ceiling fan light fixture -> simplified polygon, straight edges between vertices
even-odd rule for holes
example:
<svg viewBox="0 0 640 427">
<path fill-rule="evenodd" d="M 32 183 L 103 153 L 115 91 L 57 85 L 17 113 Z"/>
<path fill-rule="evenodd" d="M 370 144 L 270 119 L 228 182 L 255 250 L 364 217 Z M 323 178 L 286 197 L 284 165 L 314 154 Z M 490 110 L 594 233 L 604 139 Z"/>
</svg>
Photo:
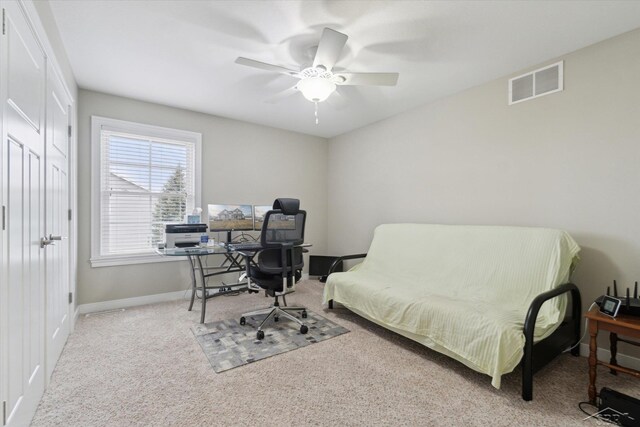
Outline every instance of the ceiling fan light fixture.
<svg viewBox="0 0 640 427">
<path fill-rule="evenodd" d="M 308 77 L 302 79 L 297 85 L 297 87 L 306 99 L 312 102 L 321 102 L 327 99 L 336 89 L 336 85 L 329 79 L 321 77 Z"/>
<path fill-rule="evenodd" d="M 297 90 L 308 100 L 314 103 L 315 111 L 315 121 L 318 125 L 318 103 L 326 100 L 336 89 L 336 85 L 348 85 L 353 86 L 362 85 L 385 86 L 395 86 L 398 79 L 398 73 L 353 73 L 337 69 L 337 74 L 333 73 L 334 66 L 339 59 L 348 37 L 347 35 L 328 28 L 324 28 L 319 43 L 315 48 L 313 63 L 305 68 L 298 71 L 289 68 L 241 57 L 236 58 L 236 63 L 268 71 L 273 71 L 300 79 L 295 87 L 287 89 L 271 100 L 282 99 L 289 96 Z"/>
</svg>

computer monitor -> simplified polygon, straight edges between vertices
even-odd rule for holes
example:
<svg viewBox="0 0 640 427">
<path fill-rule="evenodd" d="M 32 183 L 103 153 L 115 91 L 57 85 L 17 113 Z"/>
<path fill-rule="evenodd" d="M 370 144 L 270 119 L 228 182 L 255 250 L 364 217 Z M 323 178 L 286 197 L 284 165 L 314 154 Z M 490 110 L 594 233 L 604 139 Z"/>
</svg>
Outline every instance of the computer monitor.
<svg viewBox="0 0 640 427">
<path fill-rule="evenodd" d="M 253 216 L 252 205 L 239 205 L 217 204 L 208 204 L 209 231 L 213 232 L 226 231 L 228 236 L 226 240 L 230 239 L 231 231 L 248 231 L 253 230 Z"/>
<path fill-rule="evenodd" d="M 291 230 L 296 229 L 296 216 L 294 215 L 276 214 L 270 218 L 269 229 L 276 230 Z M 261 231 L 263 226 L 264 220 L 267 212 L 274 209 L 269 205 L 254 205 L 254 230 Z"/>
<path fill-rule="evenodd" d="M 253 214 L 254 221 L 253 226 L 255 231 L 261 231 L 265 216 L 268 211 L 272 209 L 272 205 L 254 205 L 254 216 Z"/>
</svg>

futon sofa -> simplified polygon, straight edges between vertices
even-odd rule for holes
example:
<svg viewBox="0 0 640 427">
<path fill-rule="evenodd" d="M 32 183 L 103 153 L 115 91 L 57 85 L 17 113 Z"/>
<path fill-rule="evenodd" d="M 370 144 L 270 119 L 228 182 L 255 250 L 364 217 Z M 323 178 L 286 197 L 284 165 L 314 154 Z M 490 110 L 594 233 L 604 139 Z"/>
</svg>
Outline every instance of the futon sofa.
<svg viewBox="0 0 640 427">
<path fill-rule="evenodd" d="M 523 399 L 532 400 L 532 374 L 553 358 L 579 342 L 581 307 L 579 290 L 568 279 L 578 259 L 579 247 L 567 232 L 552 229 L 520 227 L 411 224 L 387 224 L 376 227 L 368 253 L 339 257 L 334 266 L 345 260 L 365 258 L 349 271 L 329 274 L 324 291 L 324 302 L 332 309 L 334 301 L 365 318 L 459 361 L 472 369 L 490 376 L 494 387 L 500 388 L 502 375 L 511 372 L 521 361 L 523 370 Z M 569 299 L 571 303 L 570 318 L 566 313 Z M 579 355 L 577 346 L 571 349 L 573 355 Z"/>
</svg>

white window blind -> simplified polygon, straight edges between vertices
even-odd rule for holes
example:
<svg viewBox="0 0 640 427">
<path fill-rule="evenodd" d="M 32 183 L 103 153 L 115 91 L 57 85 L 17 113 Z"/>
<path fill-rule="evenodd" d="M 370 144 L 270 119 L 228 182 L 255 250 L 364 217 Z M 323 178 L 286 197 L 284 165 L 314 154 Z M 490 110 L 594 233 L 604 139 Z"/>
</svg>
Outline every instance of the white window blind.
<svg viewBox="0 0 640 427">
<path fill-rule="evenodd" d="M 98 178 L 93 190 L 99 192 L 96 203 L 97 213 L 94 218 L 98 223 L 93 225 L 95 243 L 92 248 L 92 265 L 105 259 L 110 261 L 128 259 L 127 264 L 137 257 L 154 255 L 158 243 L 164 240 L 165 223 L 182 223 L 185 213 L 191 213 L 198 203 L 199 173 L 197 166 L 199 139 L 194 140 L 191 133 L 181 138 L 175 133 L 184 131 L 165 130 L 166 138 L 160 128 L 125 122 L 120 126 L 111 123 L 95 123 L 98 140 L 99 158 L 93 163 L 99 166 Z M 115 265 L 111 262 L 102 265 Z"/>
</svg>

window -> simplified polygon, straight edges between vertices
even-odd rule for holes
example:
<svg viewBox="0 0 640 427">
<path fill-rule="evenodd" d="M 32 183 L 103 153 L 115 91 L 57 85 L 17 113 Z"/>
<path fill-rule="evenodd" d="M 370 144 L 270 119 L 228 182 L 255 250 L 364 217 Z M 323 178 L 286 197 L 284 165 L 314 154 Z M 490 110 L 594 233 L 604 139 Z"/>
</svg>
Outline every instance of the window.
<svg viewBox="0 0 640 427">
<path fill-rule="evenodd" d="M 91 263 L 93 267 L 159 261 L 155 248 L 164 238 L 164 224 L 182 222 L 185 214 L 200 206 L 200 166 L 201 134 L 93 116 L 92 121 L 92 244 Z"/>
</svg>

